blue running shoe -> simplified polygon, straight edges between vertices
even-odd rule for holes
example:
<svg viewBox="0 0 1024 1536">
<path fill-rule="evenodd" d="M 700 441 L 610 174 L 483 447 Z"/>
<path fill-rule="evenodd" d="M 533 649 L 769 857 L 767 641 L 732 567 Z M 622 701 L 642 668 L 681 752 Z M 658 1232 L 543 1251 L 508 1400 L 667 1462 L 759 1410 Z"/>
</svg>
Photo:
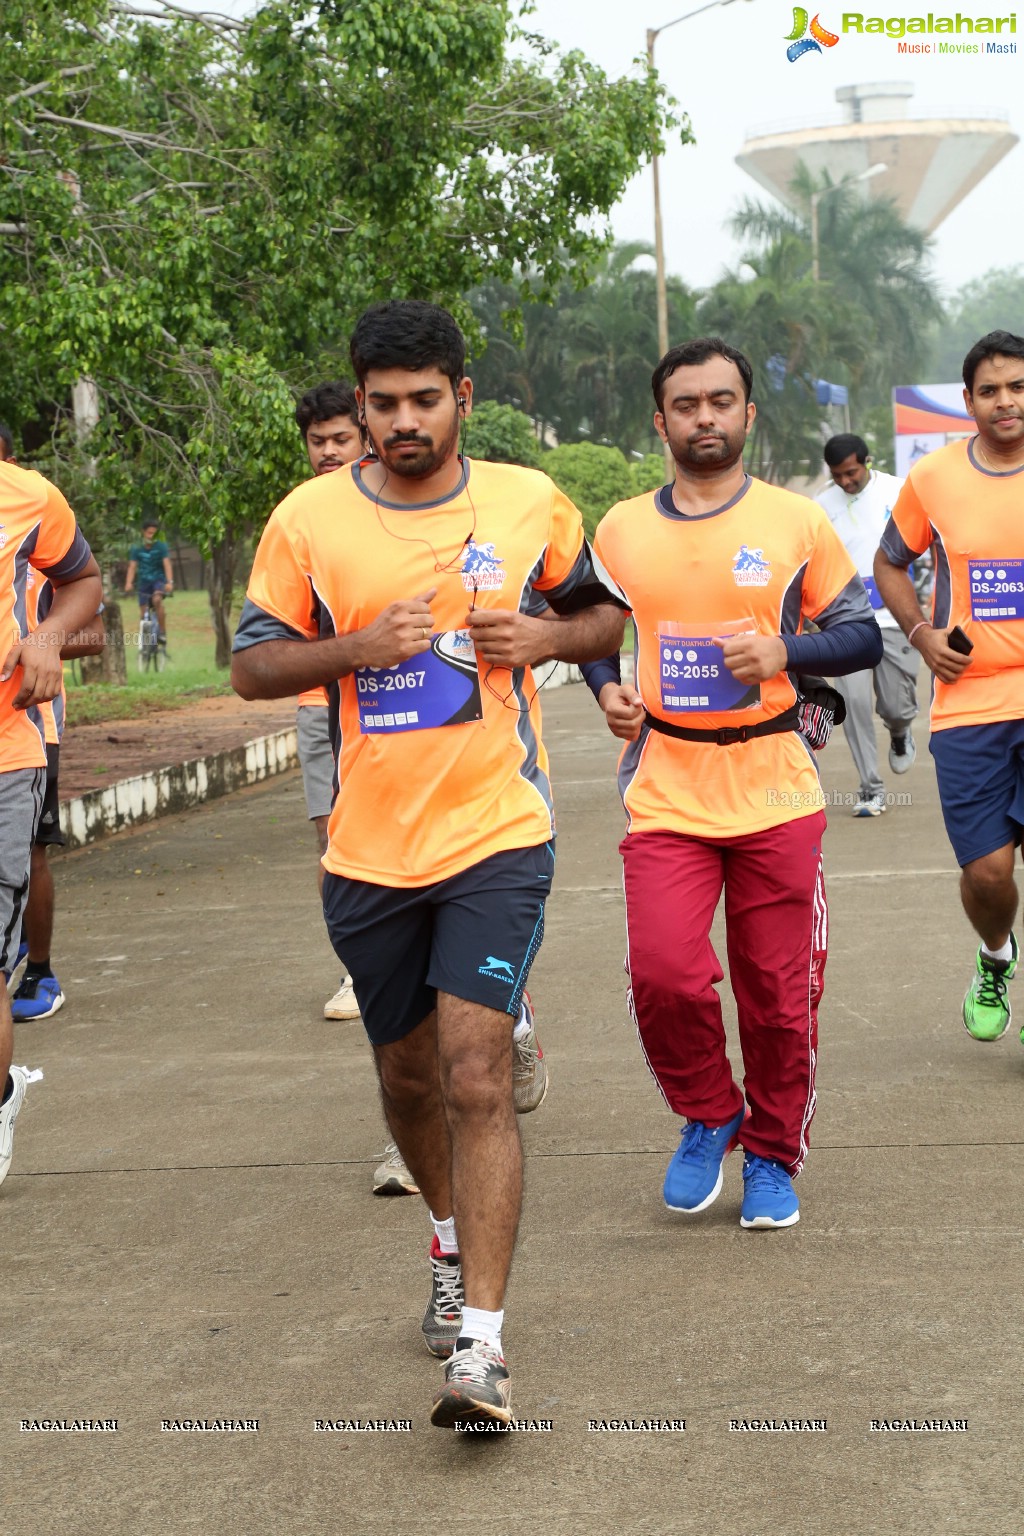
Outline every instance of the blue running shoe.
<svg viewBox="0 0 1024 1536">
<path fill-rule="evenodd" d="M 38 1020 L 51 1016 L 63 1006 L 65 999 L 57 979 L 53 974 L 44 977 L 34 976 L 25 978 L 14 994 L 11 1005 L 14 1021 Z"/>
<path fill-rule="evenodd" d="M 692 1214 L 703 1210 L 712 1204 L 721 1191 L 723 1180 L 722 1165 L 727 1154 L 733 1150 L 745 1113 L 745 1106 L 725 1126 L 710 1128 L 698 1121 L 687 1122 L 682 1128 L 680 1144 L 667 1169 L 663 1189 L 664 1202 L 669 1209 Z"/>
<path fill-rule="evenodd" d="M 778 1162 L 746 1153 L 743 1168 L 744 1194 L 741 1211 L 740 1225 L 744 1228 L 771 1229 L 788 1227 L 799 1222 L 799 1204 L 790 1176 Z"/>
</svg>

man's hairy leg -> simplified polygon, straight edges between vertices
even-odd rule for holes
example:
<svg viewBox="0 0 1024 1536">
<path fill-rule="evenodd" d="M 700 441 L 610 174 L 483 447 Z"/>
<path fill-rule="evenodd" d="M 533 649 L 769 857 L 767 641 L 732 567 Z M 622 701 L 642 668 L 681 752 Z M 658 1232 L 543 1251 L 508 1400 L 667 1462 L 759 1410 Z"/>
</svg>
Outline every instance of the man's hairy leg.
<svg viewBox="0 0 1024 1536">
<path fill-rule="evenodd" d="M 467 1306 L 492 1311 L 501 1310 L 519 1222 L 523 1183 L 522 1150 L 514 1108 L 512 1078 L 512 1019 L 506 1014 L 442 993 L 438 995 L 437 1037 L 441 1087 L 451 1142 L 452 1192 Z"/>
<path fill-rule="evenodd" d="M 1018 894 L 1014 876 L 1015 847 L 1012 843 L 964 866 L 961 876 L 961 898 L 966 915 L 985 944 L 992 950 L 998 950 L 1008 941 L 1017 910 Z"/>
<path fill-rule="evenodd" d="M 437 1013 L 433 1010 L 416 1028 L 396 1043 L 373 1047 L 383 1107 L 389 1129 L 431 1212 L 440 1221 L 452 1216 L 451 1146 L 438 1069 Z"/>
</svg>

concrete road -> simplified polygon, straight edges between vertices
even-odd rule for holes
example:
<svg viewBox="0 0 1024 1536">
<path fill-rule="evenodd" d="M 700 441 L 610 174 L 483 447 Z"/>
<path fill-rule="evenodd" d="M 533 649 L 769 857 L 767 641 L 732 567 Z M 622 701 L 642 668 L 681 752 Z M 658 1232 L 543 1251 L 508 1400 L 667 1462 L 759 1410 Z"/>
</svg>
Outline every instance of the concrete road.
<svg viewBox="0 0 1024 1536">
<path fill-rule="evenodd" d="M 429 1227 L 420 1201 L 372 1199 L 370 1179 L 385 1140 L 362 1028 L 321 1018 L 338 976 L 316 903 L 313 841 L 295 776 L 60 860 L 57 964 L 69 1003 L 52 1021 L 19 1027 L 15 1060 L 44 1070 L 18 1121 L 13 1170 L 0 1195 L 0 1530 L 73 1536 L 419 1533 L 455 1527 L 493 1532 L 773 1535 L 1019 1531 L 1024 1050 L 1014 1029 L 998 1046 L 973 1044 L 958 1020 L 973 953 L 925 749 L 911 775 L 888 785 L 913 801 L 863 823 L 836 806 L 826 846 L 832 933 L 822 1019 L 818 1106 L 798 1228 L 771 1234 L 739 1229 L 740 1159 L 729 1160 L 722 1198 L 697 1219 L 666 1212 L 659 1187 L 679 1129 L 657 1095 L 625 1013 L 615 748 L 584 688 L 551 695 L 545 710 L 560 816 L 558 871 L 545 943 L 531 980 L 553 1084 L 543 1109 L 523 1122 L 529 1189 L 504 1332 L 518 1417 L 551 1421 L 551 1432 L 468 1439 L 430 1428 L 426 1414 L 440 1371 L 420 1343 Z M 315 1419 L 412 1420 L 410 1432 L 316 1432 Z M 824 757 L 825 786 L 849 796 L 856 782 L 841 740 Z M 21 1421 L 117 1419 L 116 1433 L 23 1431 Z M 589 1420 L 685 1420 L 684 1432 L 592 1430 Z M 161 1422 L 259 1419 L 259 1431 L 179 1432 Z M 967 1421 L 967 1430 L 893 1431 L 871 1421 Z M 826 1430 L 730 1428 L 730 1422 L 828 1421 Z"/>
</svg>

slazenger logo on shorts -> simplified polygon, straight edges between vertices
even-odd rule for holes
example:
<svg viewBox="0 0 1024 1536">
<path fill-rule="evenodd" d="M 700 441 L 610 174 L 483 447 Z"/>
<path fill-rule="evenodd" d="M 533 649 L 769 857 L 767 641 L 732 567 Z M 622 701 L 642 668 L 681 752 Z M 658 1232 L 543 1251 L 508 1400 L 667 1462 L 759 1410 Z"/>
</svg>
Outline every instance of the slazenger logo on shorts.
<svg viewBox="0 0 1024 1536">
<path fill-rule="evenodd" d="M 464 587 L 467 591 L 500 589 L 504 585 L 505 573 L 500 569 L 503 564 L 503 558 L 496 555 L 494 542 L 478 544 L 468 539 L 461 569 L 461 575 Z"/>
<path fill-rule="evenodd" d="M 513 984 L 515 980 L 515 973 L 510 963 L 492 956 L 488 956 L 484 965 L 478 967 L 478 973 L 509 984 Z"/>
<path fill-rule="evenodd" d="M 738 586 L 753 587 L 763 587 L 768 585 L 771 579 L 771 564 L 765 557 L 763 549 L 749 549 L 747 545 L 742 545 L 733 559 L 733 572 L 734 580 Z"/>
</svg>

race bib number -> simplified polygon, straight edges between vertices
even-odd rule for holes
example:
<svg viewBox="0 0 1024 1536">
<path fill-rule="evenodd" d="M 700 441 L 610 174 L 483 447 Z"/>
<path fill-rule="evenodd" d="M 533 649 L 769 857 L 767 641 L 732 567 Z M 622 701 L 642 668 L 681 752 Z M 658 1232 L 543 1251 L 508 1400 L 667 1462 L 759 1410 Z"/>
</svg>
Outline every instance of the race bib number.
<svg viewBox="0 0 1024 1536">
<path fill-rule="evenodd" d="M 760 684 L 749 685 L 738 681 L 725 665 L 720 645 L 710 638 L 677 636 L 661 633 L 659 638 L 661 707 L 665 714 L 696 711 L 711 712 L 742 710 L 760 706 Z"/>
<path fill-rule="evenodd" d="M 429 651 L 389 668 L 360 668 L 354 672 L 361 734 L 376 735 L 435 728 L 482 720 L 482 703 L 475 648 L 467 629 L 432 635 Z"/>
<path fill-rule="evenodd" d="M 972 618 L 980 622 L 1024 619 L 1024 560 L 992 560 L 971 562 L 968 568 Z"/>
<path fill-rule="evenodd" d="M 876 611 L 882 609 L 884 605 L 882 598 L 878 591 L 874 578 L 871 576 L 866 576 L 862 578 L 870 603 L 872 610 Z"/>
</svg>

